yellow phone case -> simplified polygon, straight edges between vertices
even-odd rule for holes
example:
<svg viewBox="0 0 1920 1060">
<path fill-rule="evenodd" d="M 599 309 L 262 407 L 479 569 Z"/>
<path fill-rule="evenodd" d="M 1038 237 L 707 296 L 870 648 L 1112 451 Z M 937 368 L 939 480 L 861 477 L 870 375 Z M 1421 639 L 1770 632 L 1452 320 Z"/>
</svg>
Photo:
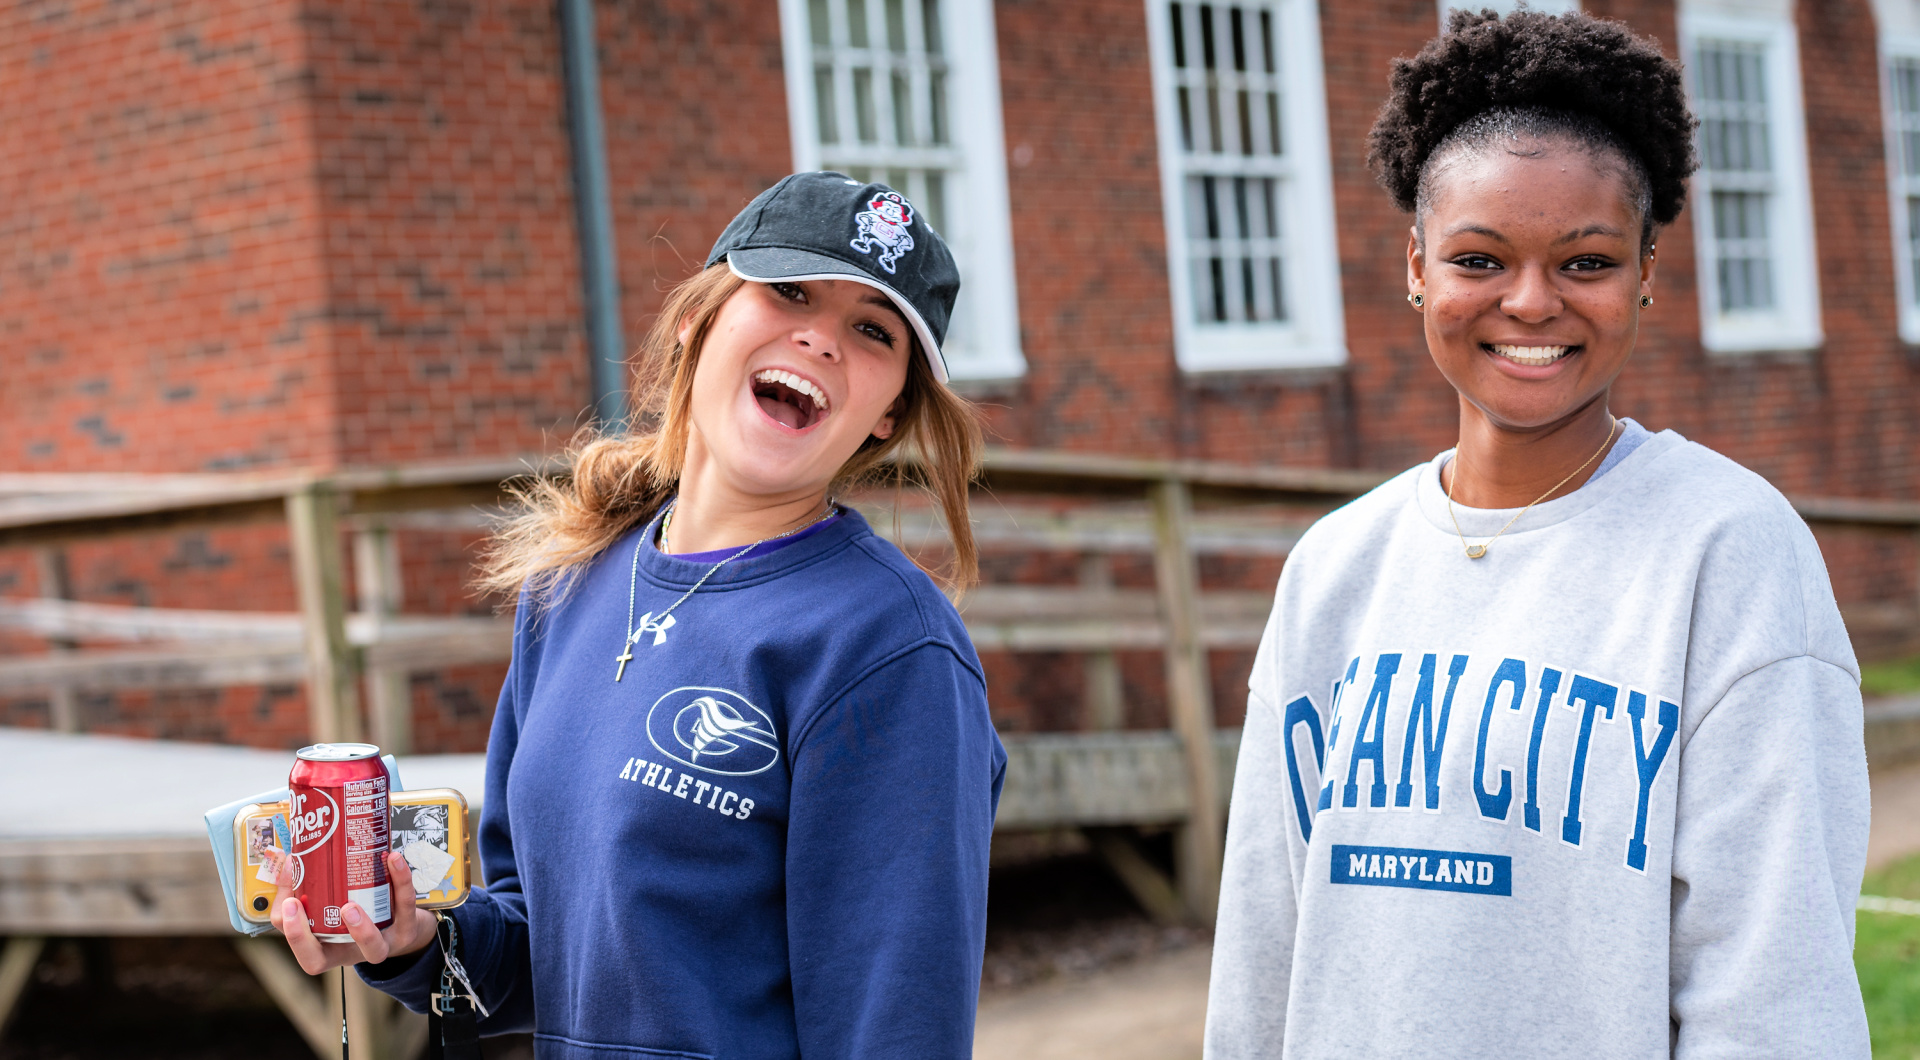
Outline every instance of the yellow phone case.
<svg viewBox="0 0 1920 1060">
<path fill-rule="evenodd" d="M 437 788 L 394 792 L 390 799 L 390 824 L 393 849 L 406 853 L 411 844 L 425 844 L 408 857 L 411 866 L 451 857 L 452 861 L 443 878 L 433 883 L 432 889 L 416 892 L 416 904 L 427 909 L 449 909 L 465 903 L 470 889 L 468 814 L 466 797 L 455 789 Z M 236 906 L 244 919 L 254 923 L 268 923 L 275 885 L 260 880 L 257 874 L 265 847 L 288 848 L 287 802 L 249 804 L 236 814 L 234 826 L 236 876 L 238 891 Z M 421 883 L 416 867 L 416 887 Z"/>
</svg>

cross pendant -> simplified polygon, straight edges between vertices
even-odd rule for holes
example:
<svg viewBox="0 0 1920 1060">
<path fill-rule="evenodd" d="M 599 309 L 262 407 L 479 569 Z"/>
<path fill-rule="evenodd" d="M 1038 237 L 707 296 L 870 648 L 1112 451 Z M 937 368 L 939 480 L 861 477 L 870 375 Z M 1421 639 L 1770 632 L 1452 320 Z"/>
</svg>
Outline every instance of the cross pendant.
<svg viewBox="0 0 1920 1060">
<path fill-rule="evenodd" d="M 624 670 L 627 663 L 633 659 L 633 655 L 631 651 L 631 646 L 629 643 L 625 648 L 625 654 L 619 656 L 616 660 L 619 664 L 619 668 L 616 675 L 616 683 L 620 682 L 624 674 Z"/>
</svg>

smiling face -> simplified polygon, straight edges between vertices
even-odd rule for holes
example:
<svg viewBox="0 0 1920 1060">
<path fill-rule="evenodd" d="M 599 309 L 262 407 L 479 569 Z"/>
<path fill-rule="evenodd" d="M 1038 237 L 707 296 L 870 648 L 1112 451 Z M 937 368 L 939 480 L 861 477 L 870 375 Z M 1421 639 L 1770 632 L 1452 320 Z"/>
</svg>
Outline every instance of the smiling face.
<svg viewBox="0 0 1920 1060">
<path fill-rule="evenodd" d="M 1423 224 L 1426 245 L 1410 239 L 1408 254 L 1410 292 L 1424 296 L 1425 338 L 1439 370 L 1462 396 L 1464 417 L 1479 416 L 1498 431 L 1532 433 L 1558 426 L 1584 413 L 1604 414 L 1607 391 L 1633 352 L 1642 297 L 1652 295 L 1653 253 L 1641 253 L 1642 219 L 1632 200 L 1620 165 L 1582 145 L 1551 141 L 1470 152 L 1445 162 Z"/>
<path fill-rule="evenodd" d="M 885 438 L 893 434 L 912 349 L 910 326 L 885 294 L 855 281 L 811 280 L 791 283 L 744 283 L 727 299 L 708 328 L 693 376 L 685 475 L 716 478 L 717 483 L 746 497 L 773 499 L 823 491 L 869 436 Z"/>
</svg>

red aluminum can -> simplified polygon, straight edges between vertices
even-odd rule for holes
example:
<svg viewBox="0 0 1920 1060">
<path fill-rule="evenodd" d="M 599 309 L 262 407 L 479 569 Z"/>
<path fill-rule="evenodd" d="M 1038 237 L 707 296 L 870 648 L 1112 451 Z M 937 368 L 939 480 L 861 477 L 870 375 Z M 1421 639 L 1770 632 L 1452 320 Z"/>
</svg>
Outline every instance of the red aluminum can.
<svg viewBox="0 0 1920 1060">
<path fill-rule="evenodd" d="M 335 942 L 350 942 L 340 909 L 348 900 L 357 904 L 381 929 L 393 923 L 391 892 L 384 857 L 389 849 L 389 780 L 376 746 L 362 743 L 322 744 L 301 748 L 289 778 L 290 797 L 288 821 L 291 838 L 293 888 L 318 939 Z"/>
</svg>

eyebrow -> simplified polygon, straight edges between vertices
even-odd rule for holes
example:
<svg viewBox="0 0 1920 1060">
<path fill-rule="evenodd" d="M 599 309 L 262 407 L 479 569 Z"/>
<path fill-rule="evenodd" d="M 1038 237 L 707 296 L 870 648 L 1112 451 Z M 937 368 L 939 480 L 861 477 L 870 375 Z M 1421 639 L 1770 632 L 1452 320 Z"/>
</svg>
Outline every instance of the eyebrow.
<svg viewBox="0 0 1920 1060">
<path fill-rule="evenodd" d="M 1488 237 L 1510 245 L 1510 241 L 1498 231 L 1481 225 L 1470 223 L 1466 223 L 1454 227 L 1447 230 L 1443 235 L 1450 237 L 1465 234 L 1476 234 Z"/>
<path fill-rule="evenodd" d="M 1622 235 L 1622 231 L 1610 225 L 1591 225 L 1585 228 L 1565 234 L 1554 241 L 1555 246 L 1573 242 L 1585 237 L 1593 235 L 1611 236 L 1618 237 Z"/>
<path fill-rule="evenodd" d="M 899 321 L 903 328 L 911 329 L 911 324 L 898 306 L 889 298 L 875 290 L 861 298 L 863 304 L 873 305 L 883 307 L 891 312 Z"/>
</svg>

